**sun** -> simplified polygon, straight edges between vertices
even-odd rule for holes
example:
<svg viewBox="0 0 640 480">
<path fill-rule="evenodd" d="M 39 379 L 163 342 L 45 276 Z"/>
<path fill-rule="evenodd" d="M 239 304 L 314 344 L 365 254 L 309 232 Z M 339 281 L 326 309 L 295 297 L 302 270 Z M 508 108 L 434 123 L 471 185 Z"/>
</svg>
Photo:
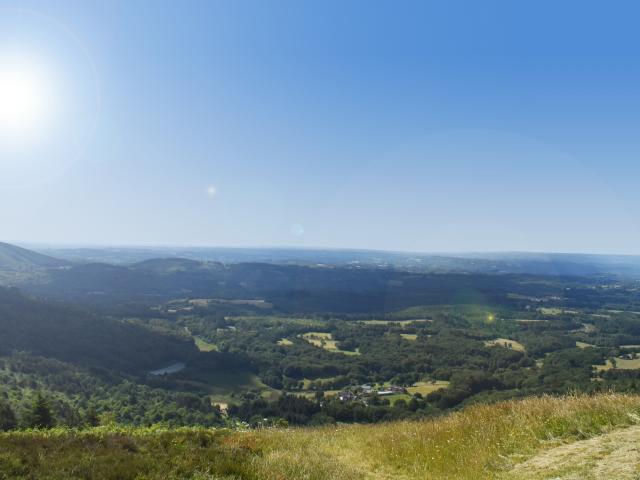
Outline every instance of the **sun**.
<svg viewBox="0 0 640 480">
<path fill-rule="evenodd" d="M 0 133 L 4 136 L 23 136 L 33 133 L 41 127 L 47 113 L 49 98 L 45 75 L 38 67 L 25 61 L 7 61 L 1 58 L 0 65 Z"/>
</svg>

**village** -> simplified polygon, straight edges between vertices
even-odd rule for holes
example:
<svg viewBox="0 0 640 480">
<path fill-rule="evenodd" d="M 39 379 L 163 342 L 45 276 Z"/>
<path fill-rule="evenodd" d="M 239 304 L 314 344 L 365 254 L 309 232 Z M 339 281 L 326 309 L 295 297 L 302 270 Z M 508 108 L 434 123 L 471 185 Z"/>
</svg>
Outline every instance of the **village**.
<svg viewBox="0 0 640 480">
<path fill-rule="evenodd" d="M 407 394 L 407 390 L 405 387 L 392 385 L 376 388 L 367 384 L 357 386 L 349 387 L 339 392 L 338 397 L 341 402 L 361 401 L 367 404 L 369 399 L 374 396 L 385 397 L 402 394 Z"/>
</svg>

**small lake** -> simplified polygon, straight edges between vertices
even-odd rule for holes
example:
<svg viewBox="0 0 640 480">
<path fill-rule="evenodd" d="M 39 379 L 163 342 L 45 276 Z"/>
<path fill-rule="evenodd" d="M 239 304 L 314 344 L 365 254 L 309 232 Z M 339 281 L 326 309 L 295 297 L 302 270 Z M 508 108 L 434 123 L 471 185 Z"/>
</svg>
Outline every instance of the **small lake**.
<svg viewBox="0 0 640 480">
<path fill-rule="evenodd" d="M 152 375 L 159 375 L 170 374 L 178 372 L 182 370 L 186 367 L 186 364 L 182 362 L 178 362 L 173 364 L 166 367 L 155 370 L 148 372 Z"/>
</svg>

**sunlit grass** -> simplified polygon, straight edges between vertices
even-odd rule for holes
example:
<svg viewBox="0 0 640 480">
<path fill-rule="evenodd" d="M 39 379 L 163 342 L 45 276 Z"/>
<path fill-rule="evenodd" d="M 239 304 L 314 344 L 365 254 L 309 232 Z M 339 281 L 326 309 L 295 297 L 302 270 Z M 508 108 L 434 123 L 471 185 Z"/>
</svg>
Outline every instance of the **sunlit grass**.
<svg viewBox="0 0 640 480">
<path fill-rule="evenodd" d="M 437 419 L 372 425 L 343 425 L 304 429 L 300 428 L 238 431 L 191 428 L 182 429 L 102 427 L 81 431 L 57 429 L 46 432 L 20 432 L 0 435 L 0 478 L 193 479 L 279 480 L 294 479 L 328 480 L 375 479 L 453 479 L 513 478 L 509 473 L 514 466 L 539 452 L 561 444 L 586 438 L 634 423 L 640 419 L 640 397 L 620 394 L 601 394 L 594 396 L 542 397 L 489 405 L 478 405 Z"/>
<path fill-rule="evenodd" d="M 200 337 L 198 336 L 193 336 L 196 347 L 201 351 L 204 352 L 217 351 L 218 349 L 216 345 L 212 343 L 206 341 Z"/>
<path fill-rule="evenodd" d="M 312 345 L 326 350 L 332 352 L 341 353 L 347 355 L 360 355 L 359 351 L 353 351 L 343 350 L 339 348 L 339 342 L 334 340 L 331 333 L 321 332 L 308 332 L 301 335 L 303 339 Z"/>
</svg>

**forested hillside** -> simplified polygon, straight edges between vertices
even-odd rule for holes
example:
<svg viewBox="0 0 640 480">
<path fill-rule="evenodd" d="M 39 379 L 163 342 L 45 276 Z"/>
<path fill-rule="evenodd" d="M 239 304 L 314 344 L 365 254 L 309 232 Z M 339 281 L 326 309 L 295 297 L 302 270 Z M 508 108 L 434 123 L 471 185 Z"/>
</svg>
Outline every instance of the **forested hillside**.
<svg viewBox="0 0 640 480">
<path fill-rule="evenodd" d="M 6 355 L 16 351 L 24 351 L 37 355 L 92 366 L 98 366 L 131 372 L 142 372 L 166 363 L 186 359 L 198 351 L 192 342 L 174 335 L 161 334 L 124 320 L 103 317 L 87 310 L 50 301 L 46 302 L 28 297 L 15 290 L 0 288 L 0 353 Z"/>
<path fill-rule="evenodd" d="M 12 270 L 17 271 L 38 268 L 52 268 L 68 266 L 70 262 L 39 253 L 10 244 L 0 242 L 0 270 Z"/>
</svg>

